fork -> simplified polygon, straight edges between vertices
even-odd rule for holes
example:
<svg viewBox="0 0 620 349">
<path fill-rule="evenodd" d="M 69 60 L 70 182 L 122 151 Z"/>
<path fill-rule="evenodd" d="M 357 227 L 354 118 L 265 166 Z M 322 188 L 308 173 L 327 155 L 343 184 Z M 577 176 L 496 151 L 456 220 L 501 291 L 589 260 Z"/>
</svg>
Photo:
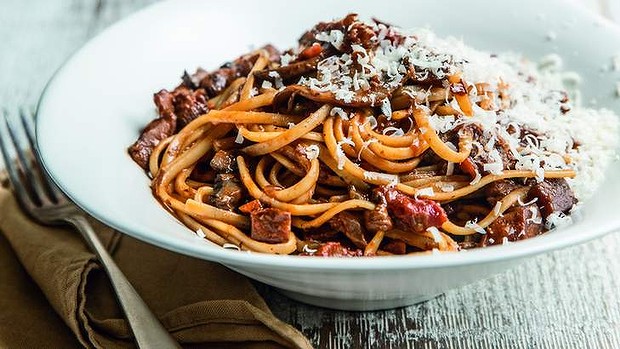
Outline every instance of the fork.
<svg viewBox="0 0 620 349">
<path fill-rule="evenodd" d="M 3 114 L 4 126 L 0 125 L 0 148 L 13 190 L 20 205 L 27 214 L 42 225 L 71 225 L 77 229 L 90 246 L 97 256 L 101 264 L 108 275 L 119 302 L 124 312 L 139 348 L 180 348 L 179 344 L 175 341 L 150 310 L 120 270 L 103 245 L 88 222 L 84 213 L 64 195 L 48 176 L 40 164 L 33 131 L 31 114 L 22 109 L 19 113 L 20 122 L 17 126 L 9 119 L 9 113 L 6 109 Z M 17 155 L 15 160 L 8 149 L 12 147 Z"/>
</svg>

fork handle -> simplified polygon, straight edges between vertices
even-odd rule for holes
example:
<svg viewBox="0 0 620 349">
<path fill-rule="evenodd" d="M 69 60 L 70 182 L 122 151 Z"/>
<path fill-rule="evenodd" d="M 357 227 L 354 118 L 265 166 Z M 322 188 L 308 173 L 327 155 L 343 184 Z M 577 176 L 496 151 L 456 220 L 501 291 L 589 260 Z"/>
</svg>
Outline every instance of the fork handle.
<svg viewBox="0 0 620 349">
<path fill-rule="evenodd" d="M 89 223 L 84 216 L 78 215 L 68 216 L 65 220 L 77 229 L 92 248 L 97 256 L 101 264 L 108 275 L 119 302 L 124 312 L 139 348 L 149 348 L 159 349 L 182 348 L 174 339 L 153 314 L 118 267 L 105 248 Z"/>
</svg>

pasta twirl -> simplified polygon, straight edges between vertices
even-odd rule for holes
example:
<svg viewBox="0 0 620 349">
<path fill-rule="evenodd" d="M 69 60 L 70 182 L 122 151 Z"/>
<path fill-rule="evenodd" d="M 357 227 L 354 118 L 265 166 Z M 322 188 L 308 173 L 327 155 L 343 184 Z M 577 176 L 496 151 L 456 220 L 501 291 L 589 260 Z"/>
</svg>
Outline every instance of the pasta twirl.
<svg viewBox="0 0 620 349">
<path fill-rule="evenodd" d="M 232 244 L 242 250 L 266 253 L 324 256 L 375 256 L 455 251 L 535 237 L 553 227 L 555 221 L 568 215 L 602 171 L 618 141 L 581 132 L 586 124 L 594 122 L 616 131 L 616 117 L 610 112 L 580 108 L 570 99 L 573 92 L 562 87 L 560 71 L 541 72 L 525 59 L 479 52 L 454 39 L 440 39 L 427 30 L 406 31 L 379 21 L 364 22 L 352 13 L 342 19 L 319 23 L 301 36 L 297 47 L 282 53 L 270 45 L 244 55 L 211 72 L 200 69 L 193 75 L 184 74 L 182 83 L 172 91 L 162 90 L 153 97 L 160 117 L 148 124 L 128 153 L 152 176 L 152 193 L 167 210 L 201 236 L 219 245 Z"/>
</svg>

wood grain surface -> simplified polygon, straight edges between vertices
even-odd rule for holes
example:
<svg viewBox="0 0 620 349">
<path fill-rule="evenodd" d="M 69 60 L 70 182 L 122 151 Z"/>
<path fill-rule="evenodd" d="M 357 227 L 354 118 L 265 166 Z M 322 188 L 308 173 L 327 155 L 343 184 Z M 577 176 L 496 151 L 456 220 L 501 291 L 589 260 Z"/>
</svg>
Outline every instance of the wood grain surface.
<svg viewBox="0 0 620 349">
<path fill-rule="evenodd" d="M 318 348 L 620 348 L 620 234 L 616 233 L 583 245 L 537 257 L 502 275 L 452 291 L 426 303 L 394 310 L 360 313 L 334 311 L 304 305 L 290 300 L 265 285 L 257 285 L 276 315 L 303 331 Z M 94 35 L 111 23 L 149 4 L 151 0 L 0 0 L 0 108 L 33 107 L 46 82 L 67 57 Z"/>
</svg>

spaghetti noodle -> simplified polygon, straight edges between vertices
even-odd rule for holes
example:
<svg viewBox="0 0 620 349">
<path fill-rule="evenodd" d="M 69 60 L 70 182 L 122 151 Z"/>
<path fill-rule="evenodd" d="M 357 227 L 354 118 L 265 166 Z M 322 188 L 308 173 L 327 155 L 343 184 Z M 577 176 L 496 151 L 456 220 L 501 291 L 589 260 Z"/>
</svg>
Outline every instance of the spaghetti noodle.
<svg viewBox="0 0 620 349">
<path fill-rule="evenodd" d="M 445 43 L 377 21 L 365 23 L 352 14 L 340 20 L 317 25 L 301 37 L 298 48 L 281 53 L 270 46 L 249 53 L 211 73 L 200 69 L 194 75 L 184 74 L 182 84 L 171 92 L 163 90 L 154 96 L 161 117 L 151 122 L 128 152 L 152 177 L 152 192 L 163 206 L 199 235 L 219 245 L 232 244 L 243 250 L 266 253 L 329 256 L 366 256 L 451 251 L 518 240 L 538 235 L 552 227 L 555 216 L 568 214 L 577 201 L 567 180 L 576 177 L 582 146 L 568 133 L 553 128 L 561 119 L 570 120 L 572 113 L 567 94 L 549 89 L 489 55 L 480 60 L 482 53 L 454 52 Z M 552 127 L 541 127 L 523 122 L 518 113 L 544 113 L 538 122 Z M 475 69 L 490 62 L 503 69 L 499 77 L 490 78 L 488 72 Z M 538 110 L 529 110 L 522 105 L 534 95 Z"/>
</svg>

